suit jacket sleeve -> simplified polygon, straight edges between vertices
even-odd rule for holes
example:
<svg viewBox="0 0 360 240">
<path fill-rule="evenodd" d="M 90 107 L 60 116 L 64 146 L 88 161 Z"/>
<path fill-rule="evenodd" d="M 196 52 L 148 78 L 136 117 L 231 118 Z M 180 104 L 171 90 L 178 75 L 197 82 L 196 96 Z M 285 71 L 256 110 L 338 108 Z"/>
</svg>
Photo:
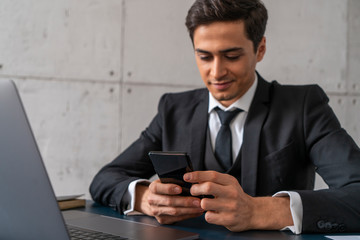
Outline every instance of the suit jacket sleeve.
<svg viewBox="0 0 360 240">
<path fill-rule="evenodd" d="M 114 208 L 121 213 L 126 209 L 128 203 L 124 197 L 129 184 L 133 181 L 141 178 L 145 179 L 149 178 L 155 174 L 153 166 L 148 156 L 148 151 L 176 151 L 187 152 L 191 157 L 194 169 L 201 169 L 200 163 L 202 158 L 200 153 L 203 148 L 199 143 L 204 141 L 206 132 L 208 95 L 208 91 L 203 88 L 185 92 L 165 94 L 160 100 L 158 107 L 158 112 L 148 127 L 141 134 L 139 138 L 114 160 L 102 168 L 94 178 L 90 186 L 90 193 L 95 201 Z"/>
<path fill-rule="evenodd" d="M 360 150 L 353 140 L 340 125 L 335 115 L 328 104 L 328 99 L 325 94 L 318 86 L 310 88 L 305 100 L 304 109 L 304 134 L 309 156 L 315 166 L 315 169 L 328 185 L 329 189 L 314 191 L 308 190 L 298 191 L 301 197 L 303 205 L 303 232 L 355 232 L 360 230 Z"/>
<path fill-rule="evenodd" d="M 129 184 L 136 179 L 145 178 L 149 178 L 155 174 L 152 164 L 147 155 L 149 151 L 154 151 L 161 150 L 162 142 L 162 107 L 164 103 L 165 95 L 161 99 L 158 108 L 158 113 L 154 118 L 146 130 L 143 131 L 138 139 L 115 159 L 100 170 L 94 178 L 90 186 L 90 193 L 94 201 L 113 208 L 122 213 L 125 208 L 127 203 L 122 201 L 124 195 L 127 190 Z"/>
</svg>

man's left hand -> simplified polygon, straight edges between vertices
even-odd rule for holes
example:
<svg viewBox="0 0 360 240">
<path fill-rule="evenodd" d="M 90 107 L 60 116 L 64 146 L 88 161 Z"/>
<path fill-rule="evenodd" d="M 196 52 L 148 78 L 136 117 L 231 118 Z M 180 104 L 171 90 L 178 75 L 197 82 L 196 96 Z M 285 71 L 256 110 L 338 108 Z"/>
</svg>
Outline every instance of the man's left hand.
<svg viewBox="0 0 360 240">
<path fill-rule="evenodd" d="M 230 175 L 212 171 L 196 171 L 184 175 L 184 180 L 193 184 L 191 188 L 191 193 L 193 196 L 208 195 L 214 196 L 214 198 L 203 198 L 201 201 L 201 208 L 207 211 L 205 217 L 206 221 L 210 223 L 224 226 L 231 231 L 243 231 L 253 229 L 281 229 L 286 226 L 292 225 L 292 220 L 288 197 L 252 197 L 245 193 L 236 178 Z"/>
</svg>

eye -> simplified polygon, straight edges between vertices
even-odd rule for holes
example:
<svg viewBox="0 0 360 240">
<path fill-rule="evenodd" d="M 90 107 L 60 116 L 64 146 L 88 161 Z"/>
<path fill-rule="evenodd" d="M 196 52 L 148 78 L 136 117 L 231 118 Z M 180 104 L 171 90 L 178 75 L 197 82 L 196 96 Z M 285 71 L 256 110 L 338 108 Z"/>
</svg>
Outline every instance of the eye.
<svg viewBox="0 0 360 240">
<path fill-rule="evenodd" d="M 208 55 L 198 55 L 201 60 L 204 61 L 210 61 L 212 58 L 212 56 Z"/>
<path fill-rule="evenodd" d="M 236 60 L 240 58 L 240 55 L 226 55 L 225 57 L 229 60 Z"/>
</svg>

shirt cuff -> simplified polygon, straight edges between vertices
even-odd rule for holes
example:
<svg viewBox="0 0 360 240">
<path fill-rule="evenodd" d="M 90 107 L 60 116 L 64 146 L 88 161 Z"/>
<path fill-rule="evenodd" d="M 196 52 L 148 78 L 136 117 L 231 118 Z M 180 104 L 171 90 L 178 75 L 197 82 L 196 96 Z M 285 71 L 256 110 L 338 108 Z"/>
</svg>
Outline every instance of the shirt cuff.
<svg viewBox="0 0 360 240">
<path fill-rule="evenodd" d="M 143 215 L 143 213 L 139 212 L 134 210 L 135 206 L 136 194 L 135 195 L 136 185 L 139 183 L 149 183 L 151 182 L 145 179 L 139 179 L 134 181 L 133 181 L 129 184 L 126 194 L 125 192 L 124 198 L 128 200 L 129 204 L 127 206 L 125 210 L 124 208 L 124 214 L 127 215 Z"/>
<path fill-rule="evenodd" d="M 292 226 L 288 226 L 282 229 L 283 230 L 289 230 L 293 232 L 295 234 L 301 234 L 302 228 L 303 212 L 303 208 L 302 201 L 300 196 L 297 192 L 289 191 L 280 191 L 273 195 L 273 197 L 282 197 L 289 196 L 290 198 L 290 208 L 293 221 L 294 225 Z"/>
</svg>

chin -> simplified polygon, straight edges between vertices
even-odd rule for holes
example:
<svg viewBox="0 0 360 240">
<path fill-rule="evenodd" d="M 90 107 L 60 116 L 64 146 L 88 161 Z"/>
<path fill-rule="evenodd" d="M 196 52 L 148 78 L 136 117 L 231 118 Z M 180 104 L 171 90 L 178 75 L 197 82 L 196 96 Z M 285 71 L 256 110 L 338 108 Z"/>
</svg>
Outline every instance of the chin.
<svg viewBox="0 0 360 240">
<path fill-rule="evenodd" d="M 221 101 L 230 101 L 234 98 L 233 97 L 225 94 L 220 94 L 222 93 L 218 94 L 214 96 L 216 100 Z"/>
</svg>

